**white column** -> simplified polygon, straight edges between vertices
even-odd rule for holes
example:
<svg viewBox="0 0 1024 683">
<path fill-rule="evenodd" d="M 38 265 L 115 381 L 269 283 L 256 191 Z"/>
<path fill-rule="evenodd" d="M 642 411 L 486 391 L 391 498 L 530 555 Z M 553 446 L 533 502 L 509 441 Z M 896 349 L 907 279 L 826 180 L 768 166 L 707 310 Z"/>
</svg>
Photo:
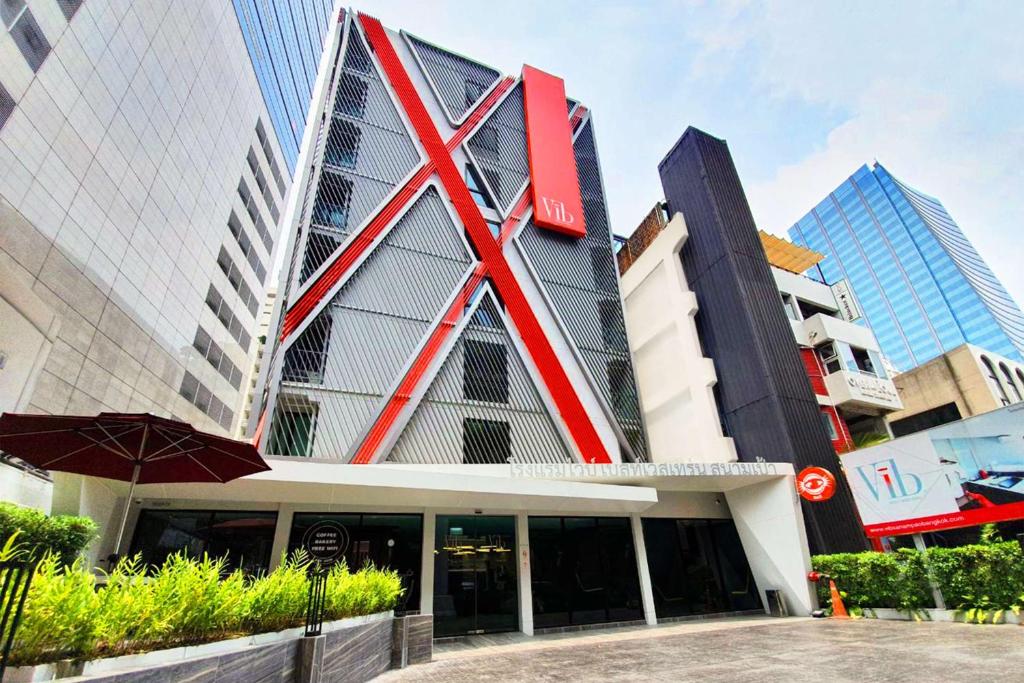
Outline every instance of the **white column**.
<svg viewBox="0 0 1024 683">
<path fill-rule="evenodd" d="M 808 616 L 817 606 L 817 598 L 807 578 L 811 565 L 805 527 L 793 476 L 789 475 L 761 483 L 746 486 L 726 492 L 725 496 L 754 579 L 763 603 L 767 609 L 766 589 L 782 590 L 791 616 Z"/>
<path fill-rule="evenodd" d="M 652 626 L 657 624 L 657 616 L 654 602 L 652 586 L 647 558 L 647 554 L 640 515 L 630 515 L 642 601 L 646 623 Z"/>
<path fill-rule="evenodd" d="M 516 539 L 518 568 L 520 629 L 524 634 L 532 636 L 534 632 L 533 623 L 532 588 L 530 560 L 528 514 L 524 512 L 516 514 Z"/>
<path fill-rule="evenodd" d="M 279 507 L 277 519 L 270 557 L 269 571 L 273 571 L 279 566 L 282 555 L 287 549 L 293 520 L 294 509 L 292 505 L 282 503 Z"/>
<path fill-rule="evenodd" d="M 421 559 L 420 586 L 420 614 L 433 614 L 434 592 L 435 545 L 436 515 L 433 511 L 427 510 L 423 512 L 423 535 Z"/>
</svg>

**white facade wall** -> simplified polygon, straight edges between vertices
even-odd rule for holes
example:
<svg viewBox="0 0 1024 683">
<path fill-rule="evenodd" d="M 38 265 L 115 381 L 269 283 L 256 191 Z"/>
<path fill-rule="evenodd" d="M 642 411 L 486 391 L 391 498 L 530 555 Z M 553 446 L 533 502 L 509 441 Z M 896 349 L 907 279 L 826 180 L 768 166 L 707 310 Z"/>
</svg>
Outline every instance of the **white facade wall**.
<svg viewBox="0 0 1024 683">
<path fill-rule="evenodd" d="M 679 254 L 688 236 L 682 214 L 676 214 L 658 236 L 622 275 L 620 284 L 623 296 L 626 327 L 632 353 L 641 406 L 647 427 L 652 462 L 731 462 L 738 459 L 732 439 L 723 435 L 712 389 L 717 380 L 712 361 L 703 356 L 694 320 L 697 310 L 696 298 L 688 287 Z"/>
<path fill-rule="evenodd" d="M 8 32 L 0 31 L 0 83 L 17 106 L 0 128 L 0 202 L 24 220 L 3 220 L 0 241 L 5 278 L 18 277 L 61 318 L 61 328 L 24 409 L 31 412 L 88 414 L 103 411 L 151 412 L 181 418 L 203 429 L 228 433 L 238 423 L 246 386 L 235 387 L 192 347 L 200 324 L 244 378 L 258 346 L 254 339 L 245 350 L 205 303 L 211 282 L 224 300 L 225 315 L 252 336 L 255 319 L 216 262 L 222 246 L 240 272 L 240 279 L 261 302 L 265 282 L 249 264 L 227 224 L 233 210 L 265 270 L 272 271 L 273 262 L 236 190 L 243 177 L 267 230 L 275 236 L 275 223 L 246 159 L 251 145 L 269 185 L 268 196 L 282 210 L 284 201 L 254 131 L 261 120 L 280 168 L 284 166 L 231 2 L 208 0 L 180 4 L 165 0 L 141 2 L 86 0 L 68 21 L 55 0 L 28 0 L 28 9 L 52 48 L 35 73 Z M 232 413 L 202 409 L 179 393 L 187 370 Z M 0 348 L 15 333 L 0 328 Z"/>
</svg>

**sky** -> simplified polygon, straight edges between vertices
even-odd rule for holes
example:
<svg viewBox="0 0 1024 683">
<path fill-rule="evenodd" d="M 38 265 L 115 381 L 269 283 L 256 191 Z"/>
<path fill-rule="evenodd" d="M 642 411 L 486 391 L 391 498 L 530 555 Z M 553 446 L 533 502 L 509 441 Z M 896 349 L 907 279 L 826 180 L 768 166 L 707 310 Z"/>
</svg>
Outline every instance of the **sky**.
<svg viewBox="0 0 1024 683">
<path fill-rule="evenodd" d="M 627 236 L 662 195 L 656 166 L 689 124 L 727 140 L 758 227 L 780 235 L 861 165 L 878 160 L 897 178 L 941 201 L 1019 304 L 1024 302 L 1024 93 L 1024 1 L 830 2 L 618 2 L 557 0 L 469 1 L 352 0 L 356 9 L 379 17 L 388 27 L 401 28 L 514 75 L 524 62 L 563 77 L 568 94 L 592 109 L 614 232 Z"/>
</svg>

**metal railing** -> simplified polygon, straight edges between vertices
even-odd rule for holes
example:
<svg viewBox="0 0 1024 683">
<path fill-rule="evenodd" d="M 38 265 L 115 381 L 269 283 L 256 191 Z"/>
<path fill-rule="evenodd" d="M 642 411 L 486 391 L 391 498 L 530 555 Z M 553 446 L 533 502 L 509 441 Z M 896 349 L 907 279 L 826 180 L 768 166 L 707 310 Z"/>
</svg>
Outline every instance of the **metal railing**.
<svg viewBox="0 0 1024 683">
<path fill-rule="evenodd" d="M 0 656 L 0 681 L 3 680 L 16 632 L 18 628 L 36 565 L 34 561 L 1 561 L 0 566 L 0 579 L 2 583 L 0 590 L 0 645 L 2 649 Z"/>
</svg>

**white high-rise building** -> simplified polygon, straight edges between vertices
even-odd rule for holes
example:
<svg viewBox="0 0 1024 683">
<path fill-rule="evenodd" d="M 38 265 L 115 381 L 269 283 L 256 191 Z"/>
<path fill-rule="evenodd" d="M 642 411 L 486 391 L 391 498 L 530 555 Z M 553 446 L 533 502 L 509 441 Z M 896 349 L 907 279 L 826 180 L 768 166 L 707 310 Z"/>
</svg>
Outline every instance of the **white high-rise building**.
<svg viewBox="0 0 1024 683">
<path fill-rule="evenodd" d="M 278 222 L 290 179 L 234 7 L 222 0 L 176 3 L 169 0 L 0 0 L 0 297 L 0 410 L 23 412 L 93 414 L 101 411 L 148 412 L 183 419 L 201 429 L 232 434 L 238 425 L 247 388 L 245 381 L 258 347 L 254 332 L 273 264 Z"/>
</svg>

